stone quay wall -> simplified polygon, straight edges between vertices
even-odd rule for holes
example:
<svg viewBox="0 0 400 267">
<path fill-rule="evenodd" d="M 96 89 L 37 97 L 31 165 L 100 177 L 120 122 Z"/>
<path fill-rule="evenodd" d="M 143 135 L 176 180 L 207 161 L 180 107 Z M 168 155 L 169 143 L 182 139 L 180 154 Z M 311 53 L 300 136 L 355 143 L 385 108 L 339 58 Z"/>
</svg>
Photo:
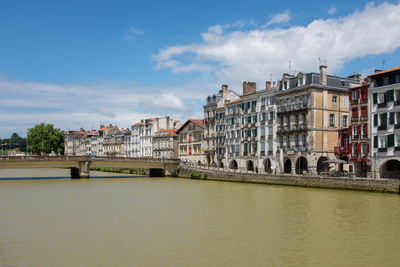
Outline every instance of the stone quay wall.
<svg viewBox="0 0 400 267">
<path fill-rule="evenodd" d="M 363 191 L 389 193 L 393 193 L 400 194 L 400 180 L 394 179 L 383 179 L 361 178 L 337 177 L 300 176 L 298 175 L 274 175 L 251 173 L 224 171 L 213 170 L 191 166 L 179 165 L 179 177 L 186 178 L 221 181 L 238 182 L 264 184 L 277 185 L 284 185 L 306 187 L 332 189 L 352 190 Z"/>
</svg>

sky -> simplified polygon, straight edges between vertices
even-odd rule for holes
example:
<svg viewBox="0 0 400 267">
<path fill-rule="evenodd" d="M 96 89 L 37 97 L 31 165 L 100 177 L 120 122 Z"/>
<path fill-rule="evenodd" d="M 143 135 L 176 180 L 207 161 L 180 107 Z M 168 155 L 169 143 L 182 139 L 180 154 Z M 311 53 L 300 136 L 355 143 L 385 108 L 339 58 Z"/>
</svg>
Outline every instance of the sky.
<svg viewBox="0 0 400 267">
<path fill-rule="evenodd" d="M 115 124 L 121 127 L 129 127 L 141 119 L 158 116 L 167 116 L 184 121 L 190 118 L 203 118 L 203 107 L 207 95 L 217 93 L 223 84 L 228 84 L 229 89 L 241 94 L 243 81 L 255 81 L 258 89 L 263 89 L 267 80 L 278 81 L 284 72 L 318 72 L 321 62 L 327 62 L 328 74 L 346 76 L 356 73 L 366 76 L 378 69 L 400 66 L 400 1 L 394 1 L 257 1 L 107 1 L 16 1 L 0 0 L 0 137 L 7 138 L 15 132 L 25 137 L 28 129 L 41 122 L 50 123 L 63 130 L 98 129 L 101 124 Z"/>
</svg>

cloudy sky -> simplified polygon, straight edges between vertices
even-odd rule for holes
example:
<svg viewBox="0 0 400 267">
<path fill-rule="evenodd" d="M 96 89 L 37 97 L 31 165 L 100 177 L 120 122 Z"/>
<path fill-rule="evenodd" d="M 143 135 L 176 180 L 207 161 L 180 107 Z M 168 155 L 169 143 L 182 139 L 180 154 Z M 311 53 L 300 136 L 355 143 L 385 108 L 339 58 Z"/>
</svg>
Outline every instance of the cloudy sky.
<svg viewBox="0 0 400 267">
<path fill-rule="evenodd" d="M 116 124 L 122 127 L 128 127 L 142 118 L 166 115 L 182 120 L 202 117 L 202 106 L 207 95 L 218 91 L 222 83 L 228 84 L 230 89 L 240 93 L 242 81 L 255 81 L 261 90 L 266 80 L 279 80 L 283 72 L 290 72 L 317 71 L 320 59 L 327 62 L 329 74 L 346 76 L 356 72 L 367 75 L 377 69 L 394 67 L 400 65 L 400 1 L 274 1 L 243 1 L 236 3 L 229 1 L 100 1 L 14 1 L 2 0 L 0 7 L 0 137 L 9 137 L 14 131 L 25 137 L 27 129 L 41 122 L 51 123 L 64 130 L 84 128 L 95 129 L 101 124 Z"/>
</svg>

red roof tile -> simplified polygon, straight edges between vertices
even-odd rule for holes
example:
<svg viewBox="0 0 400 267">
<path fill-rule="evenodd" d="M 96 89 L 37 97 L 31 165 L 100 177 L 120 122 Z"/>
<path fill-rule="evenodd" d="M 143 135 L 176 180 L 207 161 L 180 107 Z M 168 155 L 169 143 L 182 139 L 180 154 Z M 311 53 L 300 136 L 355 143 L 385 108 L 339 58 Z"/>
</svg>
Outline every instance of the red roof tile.
<svg viewBox="0 0 400 267">
<path fill-rule="evenodd" d="M 380 71 L 377 72 L 368 76 L 369 77 L 375 76 L 387 73 L 394 71 L 400 70 L 400 66 L 392 68 L 386 70 Z"/>
</svg>

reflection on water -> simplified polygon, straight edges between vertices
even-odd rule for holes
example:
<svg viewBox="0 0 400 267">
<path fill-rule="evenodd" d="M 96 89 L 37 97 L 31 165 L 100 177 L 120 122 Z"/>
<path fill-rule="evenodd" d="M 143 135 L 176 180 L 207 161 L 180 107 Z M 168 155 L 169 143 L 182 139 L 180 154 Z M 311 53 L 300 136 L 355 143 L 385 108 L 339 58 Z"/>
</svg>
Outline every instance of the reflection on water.
<svg viewBox="0 0 400 267">
<path fill-rule="evenodd" d="M 400 199 L 398 195 L 248 184 L 162 178 L 117 179 L 14 181 L 0 181 L 0 266 L 272 266 L 397 266 L 400 254 L 398 248 L 400 237 Z M 50 175 L 58 176 L 55 172 L 48 170 Z"/>
<path fill-rule="evenodd" d="M 54 168 L 38 168 L 36 169 L 0 169 L 0 180 L 36 180 L 47 179 L 45 180 L 52 179 L 71 179 L 70 173 L 70 169 Z M 131 177 L 142 177 L 134 174 L 116 173 L 106 172 L 90 171 L 91 178 L 115 178 L 120 177 L 118 178 Z"/>
</svg>

